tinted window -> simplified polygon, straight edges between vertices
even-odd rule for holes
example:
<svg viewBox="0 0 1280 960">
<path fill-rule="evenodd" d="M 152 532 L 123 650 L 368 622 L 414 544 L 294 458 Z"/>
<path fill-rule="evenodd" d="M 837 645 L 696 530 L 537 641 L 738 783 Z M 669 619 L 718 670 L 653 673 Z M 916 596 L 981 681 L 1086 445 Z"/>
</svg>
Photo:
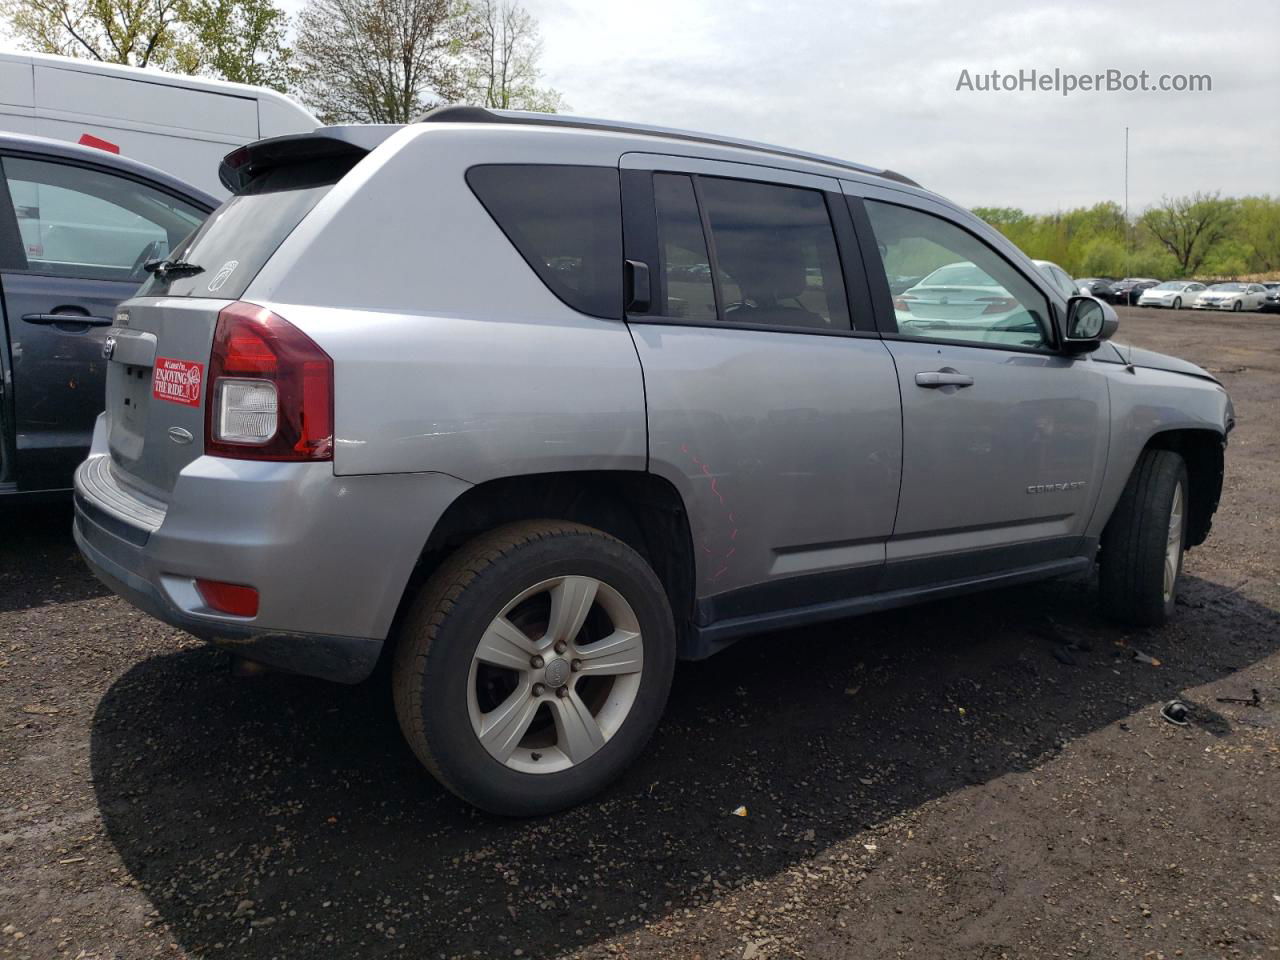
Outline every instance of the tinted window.
<svg viewBox="0 0 1280 960">
<path fill-rule="evenodd" d="M 172 258 L 185 260 L 204 268 L 200 273 L 163 279 L 154 274 L 139 291 L 139 296 L 211 296 L 237 300 L 273 253 L 351 164 L 338 167 L 326 163 L 284 167 L 271 170 L 251 181 L 242 192 L 225 201 L 189 240 L 173 251 Z"/>
<path fill-rule="evenodd" d="M 950 222 L 913 209 L 867 200 L 866 207 L 887 274 L 902 280 L 894 290 L 893 307 L 899 335 L 930 340 L 952 340 L 965 343 L 1037 348 L 1047 346 L 1048 303 L 1036 287 L 984 242 Z"/>
<path fill-rule="evenodd" d="M 524 165 L 491 165 L 471 168 L 465 177 L 473 192 L 538 276 L 563 302 L 582 312 L 600 317 L 622 318 L 622 235 L 619 184 L 617 169 L 582 166 Z"/>
<path fill-rule="evenodd" d="M 709 256 L 691 178 L 685 175 L 655 174 L 654 183 L 663 286 L 659 296 L 665 299 L 665 306 L 659 301 L 654 311 L 666 316 L 693 319 L 715 320 L 717 315 Z"/>
<path fill-rule="evenodd" d="M 141 280 L 145 275 L 140 268 L 146 260 L 165 256 L 200 224 L 206 214 L 195 206 L 132 179 L 88 168 L 54 162 L 6 157 L 4 167 L 28 272 L 37 274 L 118 281 Z"/>
<path fill-rule="evenodd" d="M 735 322 L 829 330 L 848 330 L 850 321 L 836 244 L 824 197 L 820 191 L 719 178 L 699 178 L 699 184 L 711 232 L 719 285 L 722 318 Z"/>
</svg>

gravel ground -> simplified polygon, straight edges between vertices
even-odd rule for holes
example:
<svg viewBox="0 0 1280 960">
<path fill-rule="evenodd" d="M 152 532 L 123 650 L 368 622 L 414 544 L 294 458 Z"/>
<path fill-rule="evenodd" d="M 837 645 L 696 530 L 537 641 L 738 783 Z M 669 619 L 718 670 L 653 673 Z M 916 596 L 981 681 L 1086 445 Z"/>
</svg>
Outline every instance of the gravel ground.
<svg viewBox="0 0 1280 960">
<path fill-rule="evenodd" d="M 1255 957 L 1280 955 L 1280 538 L 1276 513 L 1280 447 L 1280 318 L 1124 310 L 1122 339 L 1189 357 L 1216 372 L 1232 391 L 1240 422 L 1229 451 L 1226 491 L 1210 541 L 1190 554 L 1180 616 L 1164 630 L 1126 633 L 1098 618 L 1090 584 L 1038 585 L 747 641 L 707 662 L 680 666 L 667 718 L 645 758 L 597 803 L 530 823 L 492 819 L 463 807 L 420 770 L 401 740 L 381 682 L 350 688 L 282 676 L 231 677 L 225 656 L 136 612 L 105 592 L 78 561 L 65 508 L 0 515 L 0 957 L 585 957 L 676 958 L 889 957 Z M 1160 719 L 1159 705 L 1177 695 L 1193 703 L 1192 724 L 1180 729 Z M 1262 706 L 1219 702 L 1258 690 Z"/>
</svg>

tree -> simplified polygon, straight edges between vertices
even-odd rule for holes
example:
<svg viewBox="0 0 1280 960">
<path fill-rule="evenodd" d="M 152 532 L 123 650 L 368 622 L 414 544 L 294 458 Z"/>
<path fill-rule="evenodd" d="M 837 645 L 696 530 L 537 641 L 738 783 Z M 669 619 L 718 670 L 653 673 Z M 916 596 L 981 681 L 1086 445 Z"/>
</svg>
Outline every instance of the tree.
<svg viewBox="0 0 1280 960">
<path fill-rule="evenodd" d="M 184 24 L 190 29 L 193 43 L 184 48 L 195 50 L 197 58 L 191 73 L 210 73 L 231 81 L 274 88 L 283 92 L 291 87 L 293 78 L 292 51 L 286 44 L 287 16 L 269 0 L 185 0 Z"/>
<path fill-rule="evenodd" d="M 468 103 L 491 108 L 525 110 L 554 113 L 565 107 L 559 91 L 538 86 L 541 45 L 537 22 L 529 12 L 513 0 L 477 0 L 469 14 L 471 41 L 466 96 Z"/>
<path fill-rule="evenodd" d="M 437 103 L 460 99 L 466 87 L 462 59 L 469 42 L 467 10 L 455 0 L 310 0 L 298 17 L 295 53 L 301 94 L 325 123 L 408 123 Z"/>
<path fill-rule="evenodd" d="M 1268 196 L 1242 197 L 1239 208 L 1238 233 L 1242 240 L 1250 246 L 1253 252 L 1250 261 L 1250 269 L 1259 272 L 1268 273 L 1280 270 L 1280 199 Z"/>
<path fill-rule="evenodd" d="M 1027 223 L 1031 218 L 1022 209 L 1010 207 L 974 207 L 971 212 L 988 223 L 1001 229 L 1008 227 Z"/>
<path fill-rule="evenodd" d="M 1193 275 L 1204 261 L 1213 245 L 1223 237 L 1231 226 L 1236 210 L 1235 201 L 1221 199 L 1218 194 L 1196 194 L 1172 199 L 1165 197 L 1161 204 L 1146 211 L 1139 222 L 1177 261 L 1181 275 Z"/>
<path fill-rule="evenodd" d="M 271 0 L 0 0 L 0 12 L 21 44 L 32 50 L 101 61 L 218 77 L 239 82 L 266 84 L 285 90 L 289 77 L 289 53 L 285 44 L 287 17 Z"/>
</svg>

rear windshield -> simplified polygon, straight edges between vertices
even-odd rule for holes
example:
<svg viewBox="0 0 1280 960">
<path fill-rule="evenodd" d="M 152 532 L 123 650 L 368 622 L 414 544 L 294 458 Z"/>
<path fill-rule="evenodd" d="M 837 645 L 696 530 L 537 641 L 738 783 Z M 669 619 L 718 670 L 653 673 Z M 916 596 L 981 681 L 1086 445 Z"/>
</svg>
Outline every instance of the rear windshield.
<svg viewBox="0 0 1280 960">
<path fill-rule="evenodd" d="M 170 254 L 170 261 L 185 261 L 203 268 L 199 273 L 178 273 L 163 279 L 161 274 L 152 274 L 139 291 L 138 296 L 175 296 L 238 299 L 278 247 L 351 166 L 349 161 L 337 164 L 326 162 L 285 167 L 267 171 L 222 205 L 203 224 Z"/>
</svg>

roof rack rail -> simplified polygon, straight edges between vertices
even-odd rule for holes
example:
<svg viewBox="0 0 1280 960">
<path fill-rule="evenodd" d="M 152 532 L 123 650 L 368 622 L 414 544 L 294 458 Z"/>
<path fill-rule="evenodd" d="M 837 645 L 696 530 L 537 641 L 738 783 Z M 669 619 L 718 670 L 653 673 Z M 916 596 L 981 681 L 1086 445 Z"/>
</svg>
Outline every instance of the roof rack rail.
<svg viewBox="0 0 1280 960">
<path fill-rule="evenodd" d="M 430 109 L 414 122 L 500 123 L 568 127 L 614 132 L 646 134 L 699 143 L 744 148 L 787 158 L 811 161 L 879 177 L 919 188 L 919 183 L 895 171 L 875 168 L 823 155 L 790 149 L 760 142 L 645 124 L 623 122 L 565 115 L 503 110 L 461 105 L 447 105 Z"/>
</svg>

